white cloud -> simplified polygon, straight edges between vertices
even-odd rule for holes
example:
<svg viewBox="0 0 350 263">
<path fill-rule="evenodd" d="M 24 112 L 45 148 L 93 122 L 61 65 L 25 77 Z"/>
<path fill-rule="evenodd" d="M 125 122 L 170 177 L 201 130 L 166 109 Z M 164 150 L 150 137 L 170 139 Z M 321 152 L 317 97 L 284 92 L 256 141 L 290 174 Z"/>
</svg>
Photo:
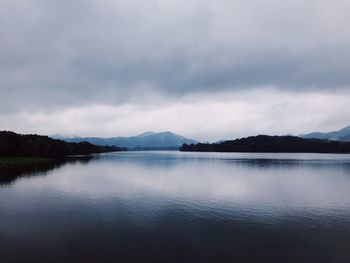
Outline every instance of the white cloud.
<svg viewBox="0 0 350 263">
<path fill-rule="evenodd" d="M 117 136 L 127 136 L 137 134 L 149 130 L 160 131 L 169 130 L 203 141 L 210 140 L 227 139 L 244 136 L 260 134 L 298 134 L 315 130 L 328 130 L 337 129 L 348 124 L 350 94 L 344 95 L 324 93 L 303 93 L 285 92 L 274 89 L 256 90 L 222 94 L 210 98 L 189 96 L 181 101 L 166 104 L 152 105 L 124 104 L 116 106 L 92 105 L 81 107 L 73 107 L 51 112 L 27 112 L 17 113 L 0 117 L 0 128 L 22 132 L 28 132 L 44 134 L 50 134 L 59 133 L 67 135 L 94 136 L 112 137 Z"/>
</svg>

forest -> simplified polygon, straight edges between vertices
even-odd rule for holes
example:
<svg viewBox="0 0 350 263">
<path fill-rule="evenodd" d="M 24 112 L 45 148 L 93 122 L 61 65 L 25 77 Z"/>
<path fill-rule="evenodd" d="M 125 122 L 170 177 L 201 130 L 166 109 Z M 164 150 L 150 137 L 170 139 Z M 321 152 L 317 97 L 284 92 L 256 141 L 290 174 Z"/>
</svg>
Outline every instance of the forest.
<svg viewBox="0 0 350 263">
<path fill-rule="evenodd" d="M 98 146 L 87 142 L 73 143 L 68 143 L 61 140 L 53 139 L 47 136 L 35 135 L 23 135 L 19 134 L 9 131 L 0 131 L 0 157 L 44 157 L 57 158 L 66 156 L 71 155 L 82 155 L 94 153 L 110 152 L 124 150 L 118 147 L 112 146 Z"/>
<path fill-rule="evenodd" d="M 293 136 L 277 136 L 260 135 L 233 140 L 225 141 L 218 143 L 202 143 L 187 145 L 189 144 L 184 144 L 179 151 L 215 152 L 267 152 L 306 153 L 350 153 L 350 142 L 333 141 L 329 140 L 315 139 L 305 139 Z"/>
</svg>

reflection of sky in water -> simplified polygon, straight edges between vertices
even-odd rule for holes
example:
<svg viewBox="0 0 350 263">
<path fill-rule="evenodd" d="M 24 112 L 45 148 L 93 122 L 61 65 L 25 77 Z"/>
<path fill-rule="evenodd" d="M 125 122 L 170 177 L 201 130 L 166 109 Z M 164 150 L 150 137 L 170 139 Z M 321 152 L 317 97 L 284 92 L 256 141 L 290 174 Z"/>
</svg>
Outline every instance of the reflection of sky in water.
<svg viewBox="0 0 350 263">
<path fill-rule="evenodd" d="M 3 184 L 0 188 L 0 258 L 6 262 L 51 262 L 53 258 L 58 262 L 242 262 L 261 262 L 261 258 L 269 262 L 347 262 L 350 257 L 350 166 L 349 156 L 337 155 L 211 154 L 167 152 L 162 153 L 148 152 L 129 152 L 103 155 L 86 162 L 72 162 L 32 177 L 19 177 L 10 184 Z"/>
<path fill-rule="evenodd" d="M 47 176 L 19 179 L 15 184 L 4 191 L 8 194 L 15 189 L 16 194 L 15 199 L 31 195 L 55 195 L 59 198 L 75 198 L 98 203 L 116 199 L 121 200 L 127 205 L 133 205 L 137 202 L 153 207 L 156 202 L 160 207 L 175 204 L 183 204 L 193 207 L 206 209 L 214 206 L 235 209 L 243 209 L 274 212 L 309 211 L 344 210 L 350 210 L 350 163 L 347 155 L 284 154 L 280 155 L 272 154 L 230 154 L 168 153 L 155 153 L 129 152 L 101 156 L 86 164 L 79 163 L 66 165 L 58 169 L 47 172 Z M 279 160 L 270 158 L 279 155 Z M 151 206 L 146 200 L 152 200 Z"/>
</svg>

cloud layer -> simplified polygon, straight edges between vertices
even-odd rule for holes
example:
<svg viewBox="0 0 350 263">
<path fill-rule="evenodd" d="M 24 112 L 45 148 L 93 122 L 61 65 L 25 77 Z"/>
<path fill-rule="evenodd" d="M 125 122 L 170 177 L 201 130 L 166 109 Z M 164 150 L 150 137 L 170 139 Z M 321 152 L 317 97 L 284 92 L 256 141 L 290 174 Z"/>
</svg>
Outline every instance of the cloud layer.
<svg viewBox="0 0 350 263">
<path fill-rule="evenodd" d="M 260 92 L 261 99 L 271 104 L 283 99 L 284 94 L 335 94 L 339 97 L 348 95 L 350 87 L 350 32 L 347 28 L 349 22 L 350 2 L 346 0 L 264 0 L 147 0 L 128 1 L 124 0 L 66 0 L 56 1 L 34 0 L 2 0 L 0 4 L 0 112 L 3 118 L 17 114 L 64 114 L 74 108 L 89 109 L 95 106 L 120 109 L 127 105 L 136 108 L 156 107 L 160 112 L 166 107 L 176 107 L 190 98 L 202 98 L 202 105 L 210 98 L 216 97 L 214 104 L 223 103 L 224 94 L 233 99 L 246 93 L 244 100 L 249 104 L 255 101 L 249 97 L 252 92 Z M 276 97 L 271 101 L 271 89 L 283 97 Z M 7 123 L 1 122 L 1 128 L 11 127 Z M 273 121 L 274 116 L 268 116 L 268 121 Z M 104 115 L 110 115 L 107 109 Z"/>
<path fill-rule="evenodd" d="M 250 91 L 248 101 L 246 92 L 229 94 L 207 98 L 188 98 L 180 102 L 155 106 L 151 105 L 139 105 L 125 104 L 117 106 L 96 105 L 68 108 L 50 113 L 38 112 L 23 112 L 0 117 L 0 123 L 6 123 L 8 129 L 20 132 L 35 132 L 43 134 L 54 134 L 59 132 L 65 135 L 96 136 L 110 137 L 117 136 L 127 136 L 139 134 L 149 129 L 156 131 L 170 130 L 202 141 L 210 140 L 229 139 L 250 135 L 265 134 L 277 134 L 281 135 L 306 133 L 315 130 L 337 129 L 349 121 L 350 111 L 349 105 L 350 96 L 322 94 L 302 94 L 288 93 L 274 90 Z M 265 97 L 269 97 L 270 99 L 261 100 Z"/>
</svg>

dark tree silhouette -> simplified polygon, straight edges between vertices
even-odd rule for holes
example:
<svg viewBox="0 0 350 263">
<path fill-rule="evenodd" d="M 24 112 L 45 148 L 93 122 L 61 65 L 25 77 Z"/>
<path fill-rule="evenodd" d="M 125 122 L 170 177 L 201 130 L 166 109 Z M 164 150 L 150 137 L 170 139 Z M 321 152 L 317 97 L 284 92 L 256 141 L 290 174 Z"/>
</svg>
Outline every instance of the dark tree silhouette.
<svg viewBox="0 0 350 263">
<path fill-rule="evenodd" d="M 94 153 L 98 153 L 115 151 L 119 151 L 124 149 L 118 147 L 112 146 L 98 146 L 91 144 L 87 142 L 73 143 L 68 143 L 63 141 L 50 138 L 48 136 L 30 135 L 22 135 L 7 131 L 0 131 L 0 157 L 53 157 L 51 158 L 61 157 L 69 155 L 82 155 Z"/>
<path fill-rule="evenodd" d="M 299 137 L 289 136 L 274 136 L 260 135 L 258 136 L 251 137 L 221 142 L 222 143 L 204 144 L 202 143 L 189 145 L 185 144 L 181 147 L 180 151 L 214 152 L 279 152 L 322 153 L 350 153 L 350 142 L 345 142 L 316 139 L 304 139 Z"/>
</svg>

